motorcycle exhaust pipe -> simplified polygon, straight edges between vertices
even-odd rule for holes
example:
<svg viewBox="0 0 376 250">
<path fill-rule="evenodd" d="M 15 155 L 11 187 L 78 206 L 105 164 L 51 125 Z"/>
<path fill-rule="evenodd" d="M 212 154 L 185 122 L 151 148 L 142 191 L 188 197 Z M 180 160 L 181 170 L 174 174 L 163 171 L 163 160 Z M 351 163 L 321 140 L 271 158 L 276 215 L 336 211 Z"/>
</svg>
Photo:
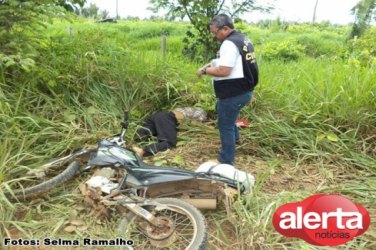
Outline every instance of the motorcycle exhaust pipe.
<svg viewBox="0 0 376 250">
<path fill-rule="evenodd" d="M 217 207 L 217 200 L 215 199 L 194 199 L 184 198 L 181 200 L 183 200 L 189 203 L 199 209 L 216 209 Z"/>
</svg>

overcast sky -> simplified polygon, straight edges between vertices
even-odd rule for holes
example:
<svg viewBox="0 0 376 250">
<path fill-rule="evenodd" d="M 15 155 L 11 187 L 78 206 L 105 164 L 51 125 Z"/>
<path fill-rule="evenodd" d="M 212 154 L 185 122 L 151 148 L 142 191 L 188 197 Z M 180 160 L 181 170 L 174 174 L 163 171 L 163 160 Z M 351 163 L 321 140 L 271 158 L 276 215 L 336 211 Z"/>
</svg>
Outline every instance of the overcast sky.
<svg viewBox="0 0 376 250">
<path fill-rule="evenodd" d="M 275 10 L 269 15 L 253 12 L 243 15 L 250 21 L 257 21 L 261 19 L 275 19 L 279 17 L 283 20 L 287 21 L 310 22 L 312 19 L 314 6 L 317 0 L 275 0 L 274 2 Z M 320 22 L 323 21 L 329 21 L 334 24 L 346 24 L 354 22 L 354 18 L 351 14 L 350 9 L 360 0 L 319 0 L 316 13 L 316 21 Z M 126 17 L 130 16 L 135 17 L 146 18 L 152 15 L 162 16 L 162 14 L 154 14 L 146 8 L 150 6 L 149 0 L 117 0 L 119 6 L 118 8 L 120 17 Z M 87 0 L 86 6 L 93 2 L 102 10 L 109 10 L 111 18 L 116 16 L 116 0 Z"/>
</svg>

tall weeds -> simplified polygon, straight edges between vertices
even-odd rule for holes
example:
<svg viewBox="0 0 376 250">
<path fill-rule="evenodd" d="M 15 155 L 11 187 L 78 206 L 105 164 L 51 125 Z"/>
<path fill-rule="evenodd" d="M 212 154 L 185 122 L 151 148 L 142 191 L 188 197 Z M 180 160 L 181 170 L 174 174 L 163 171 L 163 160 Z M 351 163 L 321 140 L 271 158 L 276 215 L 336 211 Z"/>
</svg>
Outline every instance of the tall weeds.
<svg viewBox="0 0 376 250">
<path fill-rule="evenodd" d="M 199 64 L 180 57 L 181 39 L 187 28 L 185 23 L 151 22 L 136 22 L 126 21 L 115 24 L 93 24 L 77 20 L 72 24 L 58 22 L 48 28 L 47 37 L 39 51 L 42 57 L 36 59 L 37 66 L 33 71 L 25 72 L 17 78 L 6 75 L 0 67 L 0 189 L 5 190 L 28 169 L 38 167 L 41 163 L 87 144 L 96 143 L 97 139 L 117 132 L 124 109 L 131 109 L 131 131 L 150 113 L 179 106 L 200 106 L 206 109 L 214 109 L 215 100 L 209 78 L 198 80 L 195 74 Z M 360 65 L 344 57 L 342 51 L 339 57 L 330 55 L 314 58 L 306 56 L 296 61 L 260 60 L 261 80 L 255 91 L 254 101 L 240 114 L 251 122 L 251 128 L 241 131 L 246 143 L 253 148 L 254 156 L 272 163 L 263 173 L 256 177 L 258 182 L 253 193 L 237 201 L 234 207 L 234 219 L 220 213 L 211 215 L 218 234 L 211 236 L 221 241 L 219 248 L 231 248 L 232 240 L 225 231 L 221 232 L 221 225 L 225 223 L 235 230 L 239 249 L 259 248 L 264 249 L 312 249 L 302 241 L 286 239 L 276 234 L 271 225 L 271 216 L 276 207 L 287 202 L 299 200 L 311 194 L 307 191 L 295 192 L 283 190 L 278 194 L 265 192 L 265 186 L 273 172 L 282 170 L 281 164 L 286 161 L 293 161 L 295 171 L 302 171 L 307 165 L 314 166 L 325 175 L 332 176 L 334 171 L 343 169 L 349 175 L 338 175 L 339 184 L 317 186 L 314 192 L 334 192 L 349 195 L 357 201 L 370 207 L 375 205 L 375 182 L 371 180 L 375 176 L 376 166 L 376 97 L 376 68 L 373 64 Z M 11 203 L 0 194 L 0 233 L 2 237 L 19 232 L 28 238 L 49 236 L 45 232 L 71 237 L 61 230 L 72 217 L 69 211 L 79 200 L 75 187 L 80 183 L 78 179 L 73 186 L 60 187 L 50 194 L 50 201 L 38 199 L 32 203 Z M 278 37 L 294 36 L 294 33 L 275 34 L 266 29 L 251 28 L 251 34 L 261 50 L 265 37 L 278 42 Z M 365 248 L 374 245 L 374 230 L 357 241 L 348 244 L 348 249 L 354 247 Z M 112 235 L 108 224 L 97 225 L 88 218 L 85 222 L 93 227 L 92 235 Z M 160 43 L 163 35 L 167 36 L 167 52 L 162 54 Z M 71 26 L 73 33 L 67 33 L 67 26 Z M 330 47 L 326 53 L 335 53 Z M 336 38 L 340 35 L 336 33 L 332 36 Z"/>
</svg>

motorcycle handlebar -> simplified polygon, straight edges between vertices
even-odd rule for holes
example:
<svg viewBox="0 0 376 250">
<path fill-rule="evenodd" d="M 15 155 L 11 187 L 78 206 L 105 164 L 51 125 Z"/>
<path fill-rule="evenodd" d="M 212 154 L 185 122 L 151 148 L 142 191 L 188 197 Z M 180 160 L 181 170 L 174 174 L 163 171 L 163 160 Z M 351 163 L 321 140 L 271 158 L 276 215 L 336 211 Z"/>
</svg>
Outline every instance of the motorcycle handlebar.
<svg viewBox="0 0 376 250">
<path fill-rule="evenodd" d="M 129 125 L 129 110 L 125 110 L 124 113 L 124 118 L 122 122 L 121 121 L 121 125 L 123 129 L 127 129 Z"/>
</svg>

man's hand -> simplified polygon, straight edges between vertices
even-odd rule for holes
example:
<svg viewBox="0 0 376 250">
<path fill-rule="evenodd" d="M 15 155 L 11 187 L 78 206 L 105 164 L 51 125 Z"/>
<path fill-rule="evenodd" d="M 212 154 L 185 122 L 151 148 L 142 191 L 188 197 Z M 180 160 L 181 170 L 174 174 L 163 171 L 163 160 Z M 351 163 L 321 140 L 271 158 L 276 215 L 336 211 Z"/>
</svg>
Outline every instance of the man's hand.
<svg viewBox="0 0 376 250">
<path fill-rule="evenodd" d="M 136 146 L 132 146 L 132 150 L 140 157 L 142 157 L 144 153 L 144 150 L 143 149 Z"/>
<path fill-rule="evenodd" d="M 207 64 L 204 66 L 198 69 L 196 73 L 198 77 L 200 77 L 205 74 L 207 74 L 207 69 L 211 67 L 211 66 L 210 62 L 209 64 Z"/>
</svg>

